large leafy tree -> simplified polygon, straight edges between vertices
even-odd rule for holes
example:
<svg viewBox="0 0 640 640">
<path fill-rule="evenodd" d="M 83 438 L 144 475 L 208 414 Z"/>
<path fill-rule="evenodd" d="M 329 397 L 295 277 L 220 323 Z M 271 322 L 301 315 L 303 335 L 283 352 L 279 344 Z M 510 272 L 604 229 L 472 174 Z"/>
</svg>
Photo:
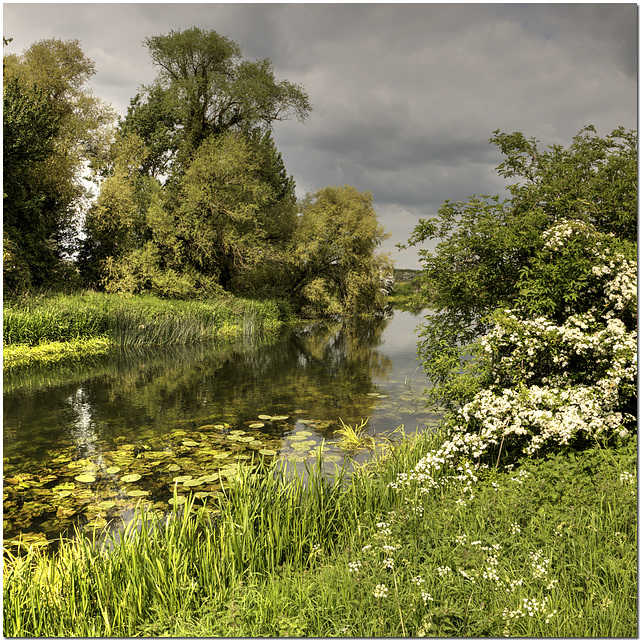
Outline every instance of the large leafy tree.
<svg viewBox="0 0 640 640">
<path fill-rule="evenodd" d="M 179 176 L 189 163 L 195 151 L 210 136 L 216 136 L 231 130 L 269 129 L 274 122 L 295 116 L 303 121 L 311 110 L 307 95 L 301 87 L 286 80 L 276 80 L 270 60 L 251 61 L 243 59 L 241 49 L 237 43 L 213 31 L 206 31 L 195 28 L 147 38 L 145 42 L 158 73 L 156 80 L 133 99 L 122 127 L 141 135 L 152 151 L 149 161 L 155 171 L 168 173 L 171 167 Z"/>
<path fill-rule="evenodd" d="M 4 191 L 7 195 L 4 202 L 5 226 L 15 254 L 22 254 L 33 285 L 55 285 L 62 277 L 59 272 L 63 259 L 75 250 L 74 238 L 88 191 L 82 179 L 88 163 L 99 164 L 108 148 L 114 116 L 112 110 L 94 95 L 86 84 L 95 72 L 93 61 L 86 57 L 77 40 L 50 39 L 36 42 L 20 55 L 8 54 L 3 57 L 5 98 L 4 151 L 9 157 L 5 159 Z M 37 127 L 31 146 L 35 148 L 46 138 L 46 158 L 40 153 L 30 154 L 28 173 L 20 171 L 20 159 L 15 152 L 16 129 L 26 132 L 32 130 L 35 122 L 47 119 L 51 125 Z M 29 191 L 28 206 L 24 207 L 25 200 L 18 195 Z M 24 124 L 28 118 L 32 117 L 31 124 Z"/>
<path fill-rule="evenodd" d="M 546 231 L 567 221 L 588 225 L 610 251 L 631 257 L 636 251 L 637 217 L 637 134 L 621 128 L 602 138 L 593 127 L 587 127 L 576 135 L 569 147 L 553 146 L 542 150 L 535 139 L 528 140 L 520 133 L 506 134 L 496 131 L 491 139 L 506 157 L 498 169 L 500 174 L 516 181 L 507 187 L 510 198 L 473 197 L 466 203 L 445 202 L 434 219 L 420 220 L 409 240 L 409 245 L 419 245 L 428 240 L 439 240 L 434 251 L 420 249 L 423 270 L 420 277 L 425 298 L 436 310 L 421 327 L 419 351 L 426 371 L 436 384 L 431 398 L 453 405 L 462 403 L 481 381 L 475 374 L 462 379 L 457 374 L 465 362 L 478 364 L 476 339 L 490 330 L 493 324 L 492 312 L 502 308 L 520 308 L 526 314 L 546 313 L 560 324 L 579 307 L 591 308 L 594 303 L 590 277 L 591 265 L 580 250 L 569 244 L 562 261 L 549 262 L 545 252 Z"/>
<path fill-rule="evenodd" d="M 32 283 L 32 277 L 37 282 L 38 274 L 49 273 L 54 268 L 57 256 L 48 240 L 60 236 L 58 221 L 47 210 L 42 191 L 38 187 L 37 178 L 42 166 L 54 153 L 53 142 L 58 129 L 58 123 L 48 107 L 47 95 L 41 90 L 25 91 L 15 78 L 4 87 L 3 102 L 3 262 L 4 288 L 7 293 L 15 293 L 27 289 Z"/>
<path fill-rule="evenodd" d="M 326 187 L 310 194 L 300 203 L 300 215 L 299 226 L 294 237 L 293 260 L 294 264 L 293 279 L 290 290 L 302 306 L 303 312 L 313 315 L 320 313 L 331 314 L 376 314 L 383 310 L 386 305 L 381 287 L 381 278 L 392 269 L 388 256 L 376 254 L 376 249 L 388 237 L 378 220 L 371 193 L 359 191 L 350 185 L 340 187 Z"/>
<path fill-rule="evenodd" d="M 228 289 L 243 291 L 280 287 L 286 258 L 284 254 L 297 223 L 293 179 L 288 174 L 271 136 L 271 124 L 294 115 L 303 120 L 310 110 L 308 99 L 301 87 L 275 77 L 269 60 L 253 62 L 242 59 L 240 46 L 222 35 L 194 28 L 149 38 L 145 41 L 158 72 L 156 80 L 132 100 L 126 117 L 119 123 L 118 140 L 141 140 L 143 153 L 134 172 L 126 175 L 119 172 L 114 153 L 105 167 L 103 188 L 112 191 L 117 186 L 139 201 L 128 209 L 135 212 L 137 233 L 126 233 L 128 247 L 121 241 L 117 249 L 113 243 L 115 236 L 103 231 L 112 228 L 115 201 L 105 208 L 102 196 L 89 217 L 84 273 L 89 277 L 102 270 L 107 288 L 138 291 L 150 289 L 168 295 L 208 295 L 218 284 Z M 163 273 L 174 273 L 169 286 Z M 134 181 L 139 187 L 129 190 Z"/>
</svg>

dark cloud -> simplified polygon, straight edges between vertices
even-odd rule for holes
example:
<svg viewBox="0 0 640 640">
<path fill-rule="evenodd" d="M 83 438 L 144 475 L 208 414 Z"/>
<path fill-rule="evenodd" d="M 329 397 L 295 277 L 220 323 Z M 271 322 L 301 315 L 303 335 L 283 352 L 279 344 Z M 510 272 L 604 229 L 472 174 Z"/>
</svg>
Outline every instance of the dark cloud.
<svg viewBox="0 0 640 640">
<path fill-rule="evenodd" d="M 585 124 L 594 124 L 601 134 L 621 125 L 636 129 L 637 95 L 637 5 L 628 4 L 56 4 L 15 4 L 4 4 L 4 35 L 14 37 L 11 52 L 20 51 L 39 38 L 78 38 L 98 69 L 92 85 L 96 94 L 112 103 L 122 114 L 140 85 L 151 81 L 155 74 L 142 41 L 147 37 L 194 26 L 215 30 L 239 43 L 245 56 L 252 59 L 271 58 L 278 76 L 305 86 L 315 110 L 304 124 L 294 120 L 276 125 L 273 135 L 301 194 L 331 184 L 349 184 L 372 193 L 383 224 L 394 234 L 386 249 L 408 238 L 419 217 L 433 215 L 444 199 L 463 200 L 474 194 L 504 194 L 504 183 L 494 171 L 501 157 L 488 140 L 494 130 L 519 131 L 546 144 L 567 144 Z M 416 266 L 416 250 L 397 256 L 399 266 Z"/>
</svg>

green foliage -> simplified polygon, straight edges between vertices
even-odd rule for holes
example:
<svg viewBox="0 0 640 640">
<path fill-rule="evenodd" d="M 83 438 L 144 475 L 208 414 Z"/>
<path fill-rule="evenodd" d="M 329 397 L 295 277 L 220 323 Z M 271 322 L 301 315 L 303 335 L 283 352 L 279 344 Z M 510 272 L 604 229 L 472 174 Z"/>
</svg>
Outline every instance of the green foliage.
<svg viewBox="0 0 640 640">
<path fill-rule="evenodd" d="M 385 256 L 374 254 L 376 249 L 388 236 L 379 224 L 370 192 L 359 192 L 353 187 L 347 185 L 342 187 L 327 187 L 307 196 L 300 205 L 300 222 L 294 238 L 294 262 L 297 273 L 292 289 L 298 296 L 304 313 L 309 315 L 343 313 L 352 314 L 380 312 L 387 304 L 381 289 L 381 276 L 392 270 L 389 259 Z"/>
<path fill-rule="evenodd" d="M 93 63 L 85 56 L 76 40 L 49 39 L 36 42 L 19 56 L 14 53 L 3 57 L 4 77 L 4 210 L 5 251 L 10 259 L 6 270 L 8 294 L 34 286 L 64 286 L 71 270 L 63 263 L 76 249 L 77 217 L 83 198 L 89 194 L 80 177 L 88 162 L 100 164 L 111 137 L 110 126 L 114 116 L 112 111 L 93 95 L 85 85 L 95 72 Z"/>
<path fill-rule="evenodd" d="M 256 127 L 268 130 L 274 121 L 282 120 L 293 114 L 303 121 L 311 109 L 307 96 L 299 85 L 274 78 L 272 63 L 268 59 L 254 62 L 242 59 L 240 45 L 214 31 L 206 31 L 194 27 L 190 29 L 151 37 L 144 40 L 159 74 L 156 81 L 132 101 L 127 117 L 122 125 L 124 129 L 135 132 L 142 137 L 151 149 L 151 165 L 155 176 L 170 168 L 176 176 L 190 163 L 192 155 L 209 136 L 217 136 L 230 130 L 251 130 Z"/>
<path fill-rule="evenodd" d="M 426 456 L 439 437 L 424 434 L 401 443 L 390 455 L 366 465 L 349 478 L 322 479 L 319 466 L 310 467 L 305 477 L 284 473 L 276 467 L 241 476 L 225 500 L 196 511 L 191 501 L 164 522 L 140 511 L 111 549 L 84 537 L 63 543 L 54 557 L 34 547 L 23 557 L 6 556 L 3 605 L 4 635 L 80 635 L 201 637 L 302 635 L 318 637 L 522 636 L 625 637 L 637 636 L 637 542 L 635 441 L 617 449 L 563 452 L 510 470 L 487 473 L 474 484 L 472 499 L 463 480 L 423 493 L 417 485 L 395 489 L 388 485 Z"/>
<path fill-rule="evenodd" d="M 625 261 L 636 253 L 636 134 L 620 128 L 603 138 L 597 136 L 593 127 L 587 127 L 574 138 L 571 146 L 565 149 L 555 145 L 544 151 L 538 149 L 537 140 L 526 140 L 520 132 L 508 135 L 496 131 L 491 139 L 507 158 L 498 168 L 500 174 L 518 181 L 507 187 L 511 195 L 508 199 L 474 197 L 467 203 L 445 202 L 434 219 L 420 221 L 408 242 L 412 246 L 434 238 L 440 241 L 434 252 L 420 249 L 423 271 L 420 278 L 424 294 L 436 309 L 421 329 L 419 351 L 425 370 L 435 384 L 431 399 L 456 407 L 487 383 L 482 358 L 477 359 L 478 347 L 468 346 L 493 327 L 492 311 L 514 307 L 524 318 L 544 314 L 560 324 L 572 314 L 591 309 L 605 313 L 602 305 L 604 284 L 593 270 L 595 254 L 612 255 L 612 260 Z M 546 233 L 562 224 L 582 232 L 568 235 L 563 251 L 551 254 Z M 474 360 L 475 371 L 469 371 L 468 359 Z M 632 319 L 625 316 L 627 326 Z"/>
<path fill-rule="evenodd" d="M 150 295 L 131 297 L 110 294 L 86 292 L 80 295 L 28 296 L 6 302 L 3 309 L 3 342 L 5 349 L 5 370 L 41 363 L 64 361 L 90 354 L 95 346 L 100 354 L 104 351 L 105 340 L 111 345 L 152 345 L 184 344 L 241 334 L 248 335 L 259 334 L 277 329 L 293 317 L 291 306 L 286 301 L 274 300 L 257 301 L 232 297 L 227 294 L 204 302 L 196 301 L 166 300 Z"/>
</svg>

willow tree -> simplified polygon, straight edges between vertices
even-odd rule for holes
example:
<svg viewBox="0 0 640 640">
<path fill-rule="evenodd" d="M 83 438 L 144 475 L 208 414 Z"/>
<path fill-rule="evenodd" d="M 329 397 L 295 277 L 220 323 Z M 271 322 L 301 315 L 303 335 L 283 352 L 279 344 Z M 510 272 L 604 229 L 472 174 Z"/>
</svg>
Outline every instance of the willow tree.
<svg viewBox="0 0 640 640">
<path fill-rule="evenodd" d="M 300 205 L 299 226 L 294 236 L 293 260 L 295 267 L 295 275 L 290 290 L 300 303 L 304 312 L 311 315 L 321 314 L 375 314 L 383 310 L 386 304 L 381 286 L 381 277 L 393 269 L 389 257 L 375 253 L 378 247 L 389 235 L 379 223 L 374 207 L 371 192 L 360 192 L 349 184 L 341 187 L 329 186 L 307 195 Z"/>
<path fill-rule="evenodd" d="M 118 134 L 120 140 L 132 136 L 142 141 L 144 153 L 136 173 L 156 183 L 160 196 L 142 200 L 137 210 L 144 232 L 137 235 L 138 241 L 126 254 L 99 255 L 98 250 L 91 254 L 102 270 L 107 288 L 164 291 L 165 295 L 209 295 L 217 284 L 232 290 L 252 291 L 280 278 L 283 252 L 296 226 L 294 185 L 271 138 L 272 123 L 294 116 L 304 121 L 311 108 L 303 88 L 275 77 L 270 60 L 250 61 L 243 59 L 239 45 L 222 35 L 194 27 L 185 31 L 175 31 L 144 40 L 159 75 L 132 100 L 126 117 L 121 121 Z M 107 210 L 96 208 L 92 213 L 92 228 L 99 229 Z M 105 176 L 118 179 L 126 191 L 126 177 L 118 175 L 113 160 Z M 89 259 L 86 273 L 97 271 Z M 169 281 L 164 275 L 175 274 Z"/>
<path fill-rule="evenodd" d="M 168 173 L 171 169 L 180 174 L 191 161 L 196 150 L 208 137 L 220 135 L 230 130 L 270 129 L 273 123 L 295 116 L 303 121 L 311 110 L 307 95 L 299 85 L 275 77 L 272 64 L 269 59 L 254 61 L 243 59 L 240 45 L 214 31 L 205 31 L 195 27 L 184 31 L 174 31 L 145 39 L 152 63 L 158 71 L 157 78 L 132 100 L 122 128 L 136 133 L 142 137 L 153 152 L 150 161 Z"/>
</svg>

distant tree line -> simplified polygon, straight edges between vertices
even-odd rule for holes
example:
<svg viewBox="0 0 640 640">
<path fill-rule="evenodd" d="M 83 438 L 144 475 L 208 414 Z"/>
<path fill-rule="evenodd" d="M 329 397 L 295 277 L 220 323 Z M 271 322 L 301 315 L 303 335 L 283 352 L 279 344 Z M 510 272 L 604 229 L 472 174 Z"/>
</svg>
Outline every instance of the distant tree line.
<svg viewBox="0 0 640 640">
<path fill-rule="evenodd" d="M 117 120 L 112 108 L 93 95 L 87 84 L 96 71 L 76 40 L 46 40 L 35 43 L 21 54 L 4 55 L 4 234 L 3 245 L 5 294 L 10 295 L 36 287 L 83 286 L 130 294 L 149 292 L 162 296 L 182 298 L 210 297 L 229 293 L 289 298 L 304 315 L 377 312 L 385 306 L 379 278 L 393 270 L 388 258 L 375 252 L 386 236 L 374 209 L 371 195 L 347 186 L 323 188 L 300 199 L 271 136 L 273 123 L 295 117 L 303 122 L 312 109 L 303 87 L 275 77 L 270 60 L 246 61 L 238 44 L 220 34 L 195 28 L 147 38 L 145 43 L 158 76 L 131 99 L 126 116 Z M 92 179 L 98 195 L 91 199 L 86 176 Z"/>
</svg>

